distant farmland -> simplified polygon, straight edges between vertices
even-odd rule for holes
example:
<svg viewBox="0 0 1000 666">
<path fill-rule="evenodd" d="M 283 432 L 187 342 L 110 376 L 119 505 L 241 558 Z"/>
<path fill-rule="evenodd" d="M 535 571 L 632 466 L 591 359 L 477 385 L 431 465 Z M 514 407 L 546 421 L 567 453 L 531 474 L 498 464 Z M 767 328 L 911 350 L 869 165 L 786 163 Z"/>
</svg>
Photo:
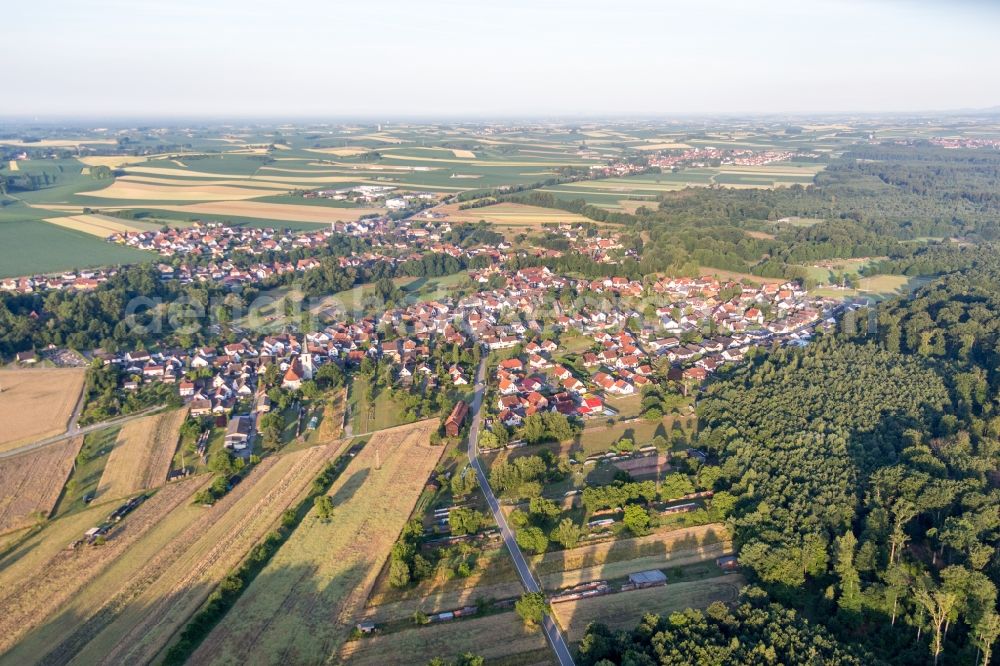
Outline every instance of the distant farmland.
<svg viewBox="0 0 1000 666">
<path fill-rule="evenodd" d="M 494 205 L 460 210 L 457 204 L 440 207 L 437 211 L 447 215 L 447 221 L 456 222 L 473 223 L 484 220 L 497 226 L 517 230 L 521 228 L 527 231 L 538 230 L 545 223 L 564 223 L 568 224 L 593 223 L 593 221 L 579 214 L 548 208 L 515 203 L 499 203 Z"/>
<path fill-rule="evenodd" d="M 0 278 L 49 273 L 71 269 L 125 263 L 142 263 L 155 259 L 153 254 L 109 243 L 90 234 L 53 225 L 37 219 L 28 219 L 20 221 L 8 221 L 0 217 Z"/>
</svg>

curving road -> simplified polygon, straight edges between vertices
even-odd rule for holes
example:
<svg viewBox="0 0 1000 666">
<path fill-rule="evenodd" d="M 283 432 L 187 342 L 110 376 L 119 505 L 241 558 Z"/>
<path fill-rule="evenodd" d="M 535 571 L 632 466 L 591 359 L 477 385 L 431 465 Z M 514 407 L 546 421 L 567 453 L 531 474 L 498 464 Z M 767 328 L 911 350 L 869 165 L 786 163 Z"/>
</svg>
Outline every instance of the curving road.
<svg viewBox="0 0 1000 666">
<path fill-rule="evenodd" d="M 481 407 L 486 385 L 487 356 L 483 356 L 477 373 L 474 397 L 471 407 L 472 419 L 469 432 L 468 454 L 470 463 L 475 470 L 479 484 L 484 493 L 493 516 L 499 527 L 504 541 L 509 551 L 524 586 L 528 592 L 540 592 L 541 588 L 533 576 L 510 528 L 501 510 L 500 505 L 489 484 L 478 455 L 478 437 L 482 420 Z M 548 640 L 554 651 L 561 666 L 573 666 L 574 662 L 571 653 L 559 628 L 549 614 L 545 614 L 542 626 Z"/>
</svg>

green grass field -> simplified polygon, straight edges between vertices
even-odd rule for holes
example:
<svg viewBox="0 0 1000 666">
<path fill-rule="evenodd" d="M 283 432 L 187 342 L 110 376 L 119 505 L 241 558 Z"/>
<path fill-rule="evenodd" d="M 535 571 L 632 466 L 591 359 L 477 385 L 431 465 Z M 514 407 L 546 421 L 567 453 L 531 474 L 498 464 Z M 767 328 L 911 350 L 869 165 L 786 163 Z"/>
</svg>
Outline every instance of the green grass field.
<svg viewBox="0 0 1000 666">
<path fill-rule="evenodd" d="M 85 496 L 96 491 L 111 452 L 114 447 L 120 428 L 110 428 L 85 435 L 84 444 L 77 458 L 77 463 L 65 487 L 62 495 L 52 515 L 61 516 L 85 509 L 88 505 L 84 501 Z"/>
<path fill-rule="evenodd" d="M 816 295 L 837 298 L 861 298 L 865 297 L 876 300 L 881 300 L 911 293 L 920 287 L 932 281 L 932 277 L 911 277 L 896 275 L 877 275 L 872 277 L 860 278 L 858 289 L 820 288 L 813 291 Z"/>
<path fill-rule="evenodd" d="M 378 393 L 372 403 L 367 399 L 368 381 L 362 377 L 356 376 L 349 387 L 348 400 L 349 418 L 355 435 L 381 430 L 406 423 L 402 416 L 402 410 L 389 396 L 387 391 L 383 390 Z"/>
<path fill-rule="evenodd" d="M 18 203 L 0 209 L 0 277 L 11 277 L 58 272 L 82 268 L 116 264 L 148 262 L 156 258 L 153 254 L 109 243 L 95 236 L 50 224 L 41 220 L 41 216 L 58 218 L 58 213 L 28 208 Z"/>
</svg>

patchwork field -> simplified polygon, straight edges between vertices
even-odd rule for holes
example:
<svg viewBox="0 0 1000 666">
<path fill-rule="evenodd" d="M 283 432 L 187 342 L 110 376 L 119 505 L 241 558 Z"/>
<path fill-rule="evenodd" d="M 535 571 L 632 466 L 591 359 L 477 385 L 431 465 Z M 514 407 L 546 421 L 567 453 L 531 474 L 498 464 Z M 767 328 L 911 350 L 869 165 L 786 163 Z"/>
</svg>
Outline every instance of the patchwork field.
<svg viewBox="0 0 1000 666">
<path fill-rule="evenodd" d="M 104 500 L 125 497 L 145 489 L 155 488 L 165 483 L 178 442 L 180 428 L 187 416 L 187 408 L 141 418 L 128 422 L 120 430 L 115 446 L 110 455 L 97 489 L 97 498 Z"/>
<path fill-rule="evenodd" d="M 726 575 L 710 579 L 690 582 L 679 582 L 662 586 L 554 604 L 553 611 L 556 619 L 566 632 L 567 640 L 578 643 L 583 637 L 590 622 L 600 622 L 614 629 L 633 629 L 646 613 L 664 615 L 687 608 L 704 608 L 716 601 L 728 602 L 735 600 L 745 581 L 739 575 Z"/>
<path fill-rule="evenodd" d="M 45 218 L 45 222 L 69 229 L 89 234 L 101 238 L 105 238 L 116 233 L 143 230 L 143 227 L 130 221 L 121 220 L 108 216 L 93 214 L 75 215 L 60 217 Z"/>
<path fill-rule="evenodd" d="M 654 197 L 661 194 L 690 187 L 720 186 L 734 188 L 762 188 L 769 189 L 797 184 L 806 185 L 811 184 L 815 175 L 824 168 L 823 164 L 784 162 L 759 166 L 742 166 L 728 165 L 717 167 L 691 167 L 671 172 L 565 183 L 543 188 L 542 191 L 553 193 L 561 199 L 584 199 L 591 204 L 611 209 L 623 209 L 622 199 L 632 197 Z"/>
<path fill-rule="evenodd" d="M 0 451 L 10 450 L 27 443 L 65 432 L 82 390 L 85 373 L 83 369 L 69 368 L 54 369 L 0 370 L 0 423 L 4 424 L 3 431 L 0 435 Z"/>
<path fill-rule="evenodd" d="M 79 268 L 125 263 L 139 263 L 152 260 L 157 255 L 109 243 L 92 235 L 46 223 L 43 218 L 53 217 L 51 212 L 35 211 L 21 205 L 0 209 L 0 278 L 40 274 Z M 18 211 L 24 215 L 24 219 L 13 220 L 6 217 L 18 215 Z"/>
<path fill-rule="evenodd" d="M 143 201 L 205 201 L 210 200 L 223 201 L 249 199 L 273 194 L 274 190 L 248 187 L 201 184 L 186 186 L 178 186 L 145 182 L 130 181 L 119 179 L 107 187 L 100 190 L 81 192 L 81 196 L 109 199 L 123 199 Z"/>
<path fill-rule="evenodd" d="M 558 224 L 562 223 L 571 224 L 594 222 L 581 215 L 559 210 L 515 203 L 500 203 L 489 206 L 460 210 L 457 203 L 439 207 L 436 211 L 446 215 L 449 221 L 456 222 L 474 223 L 484 220 L 498 226 L 526 230 L 537 230 L 547 223 Z"/>
<path fill-rule="evenodd" d="M 149 159 L 147 156 L 132 156 L 122 155 L 120 156 L 91 156 L 78 158 L 80 162 L 89 167 L 106 166 L 112 168 L 143 163 Z"/>
<path fill-rule="evenodd" d="M 345 445 L 343 441 L 266 459 L 237 486 L 210 508 L 185 504 L 160 523 L 158 530 L 131 552 L 139 563 L 130 574 L 104 586 L 97 580 L 22 645 L 26 654 L 31 654 L 32 644 L 53 662 L 87 664 L 150 663 L 194 613 L 219 582 L 277 522 L 284 510 L 300 501 L 324 465 Z M 162 488 L 157 495 L 179 485 L 175 483 Z M 208 477 L 199 477 L 199 487 L 208 482 Z"/>
<path fill-rule="evenodd" d="M 218 664 L 320 663 L 334 658 L 348 634 L 379 572 L 427 480 L 443 452 L 443 447 L 430 447 L 429 438 L 439 421 L 432 419 L 376 433 L 329 490 L 335 507 L 328 522 L 321 521 L 314 511 L 309 514 L 194 654 L 193 663 Z"/>
<path fill-rule="evenodd" d="M 195 218 L 201 214 L 255 218 L 276 221 L 293 221 L 326 224 L 337 221 L 347 222 L 356 220 L 366 215 L 381 214 L 386 211 L 379 208 L 344 208 L 340 207 L 273 203 L 254 201 L 220 201 L 182 205 L 151 204 L 132 208 L 138 208 L 169 211 L 187 214 Z"/>
<path fill-rule="evenodd" d="M 36 518 L 47 518 L 56 505 L 63 487 L 73 467 L 75 459 L 83 443 L 83 436 L 57 442 L 36 451 L 9 458 L 0 459 L 0 534 L 35 524 Z"/>
</svg>

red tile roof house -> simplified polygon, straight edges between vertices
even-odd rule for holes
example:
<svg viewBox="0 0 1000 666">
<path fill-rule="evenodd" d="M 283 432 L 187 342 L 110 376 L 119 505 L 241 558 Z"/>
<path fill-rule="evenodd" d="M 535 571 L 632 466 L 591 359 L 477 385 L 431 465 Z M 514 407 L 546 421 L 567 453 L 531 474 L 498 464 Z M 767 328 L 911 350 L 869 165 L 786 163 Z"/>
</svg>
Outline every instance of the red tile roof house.
<svg viewBox="0 0 1000 666">
<path fill-rule="evenodd" d="M 446 434 L 450 437 L 454 437 L 458 436 L 468 410 L 468 404 L 463 401 L 458 401 L 447 419 L 445 423 L 445 428 Z"/>
</svg>

